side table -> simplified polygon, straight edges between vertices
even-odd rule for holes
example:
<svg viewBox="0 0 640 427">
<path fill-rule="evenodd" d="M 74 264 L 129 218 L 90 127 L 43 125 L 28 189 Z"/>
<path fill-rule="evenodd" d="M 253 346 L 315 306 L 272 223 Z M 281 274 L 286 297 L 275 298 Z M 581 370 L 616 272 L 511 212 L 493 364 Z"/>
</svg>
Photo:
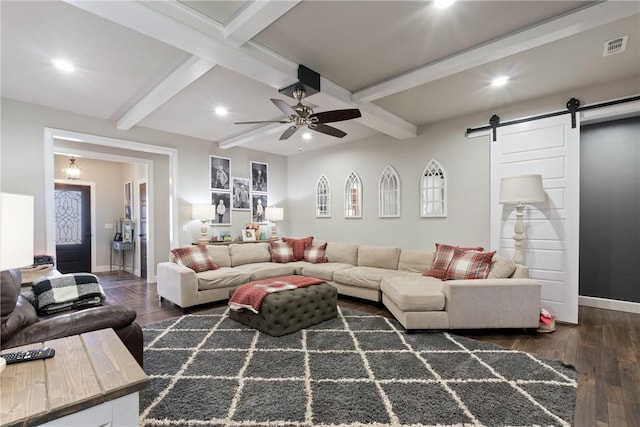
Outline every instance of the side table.
<svg viewBox="0 0 640 427">
<path fill-rule="evenodd" d="M 48 346 L 56 350 L 55 357 L 9 365 L 0 375 L 0 402 L 0 424 L 4 427 L 41 425 L 48 426 L 86 427 L 111 425 L 116 426 L 137 426 L 139 415 L 139 391 L 145 388 L 150 380 L 111 328 L 82 334 L 5 350 L 1 353 L 21 351 Z"/>
<path fill-rule="evenodd" d="M 125 271 L 125 257 L 127 251 L 134 251 L 135 247 L 133 242 L 111 241 L 110 258 L 110 271 L 113 271 L 113 253 L 115 250 L 118 254 L 118 267 L 120 271 Z M 132 258 L 132 263 L 131 267 L 133 273 L 133 266 L 134 262 Z"/>
</svg>

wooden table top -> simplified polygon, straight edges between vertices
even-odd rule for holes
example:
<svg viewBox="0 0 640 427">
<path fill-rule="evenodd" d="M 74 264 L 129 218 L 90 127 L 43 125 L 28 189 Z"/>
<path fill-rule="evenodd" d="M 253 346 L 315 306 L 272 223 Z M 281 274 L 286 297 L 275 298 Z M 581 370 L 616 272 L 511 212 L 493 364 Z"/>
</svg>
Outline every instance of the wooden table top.
<svg viewBox="0 0 640 427">
<path fill-rule="evenodd" d="M 37 425 L 141 390 L 148 385 L 149 379 L 111 328 L 35 344 L 3 350 L 2 353 L 14 352 L 47 347 L 54 348 L 56 352 L 53 358 L 8 365 L 0 375 L 0 426 L 4 427 Z"/>
</svg>

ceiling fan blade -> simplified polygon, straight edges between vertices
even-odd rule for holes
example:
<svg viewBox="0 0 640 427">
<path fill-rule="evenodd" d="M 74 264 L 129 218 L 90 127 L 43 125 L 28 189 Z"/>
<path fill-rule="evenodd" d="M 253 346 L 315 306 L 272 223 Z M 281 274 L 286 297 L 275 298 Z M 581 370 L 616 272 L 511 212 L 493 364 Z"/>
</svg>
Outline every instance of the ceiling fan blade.
<svg viewBox="0 0 640 427">
<path fill-rule="evenodd" d="M 273 104 L 288 116 L 298 116 L 298 113 L 290 106 L 285 102 L 279 99 L 274 99 L 272 98 L 271 100 Z"/>
<path fill-rule="evenodd" d="M 361 117 L 361 113 L 359 109 L 348 109 L 334 110 L 316 113 L 310 115 L 309 118 L 313 119 L 314 117 L 318 119 L 317 123 L 328 123 L 349 120 Z"/>
<path fill-rule="evenodd" d="M 315 124 L 310 124 L 308 127 L 313 130 L 322 133 L 336 137 L 341 138 L 347 135 L 346 133 L 337 128 L 320 123 Z"/>
<path fill-rule="evenodd" d="M 280 137 L 279 140 L 285 140 L 292 136 L 298 129 L 298 126 L 294 126 L 296 125 L 292 126 L 291 126 L 286 130 L 283 133 Z"/>
<path fill-rule="evenodd" d="M 278 121 L 274 120 L 275 121 L 250 121 L 238 122 L 234 122 L 234 124 L 252 124 L 271 123 L 290 123 L 290 121 L 288 120 L 282 120 Z"/>
</svg>

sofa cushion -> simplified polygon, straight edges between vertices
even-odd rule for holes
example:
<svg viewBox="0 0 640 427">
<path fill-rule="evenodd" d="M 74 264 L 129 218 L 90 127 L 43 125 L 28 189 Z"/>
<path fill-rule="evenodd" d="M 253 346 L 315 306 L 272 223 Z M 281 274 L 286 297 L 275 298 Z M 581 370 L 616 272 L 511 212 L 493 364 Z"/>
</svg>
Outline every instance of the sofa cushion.
<svg viewBox="0 0 640 427">
<path fill-rule="evenodd" d="M 293 248 L 291 243 L 285 242 L 272 241 L 270 242 L 271 261 L 278 263 L 286 263 L 296 261 L 294 255 Z"/>
<path fill-rule="evenodd" d="M 432 268 L 424 274 L 427 276 L 434 277 L 442 280 L 446 279 L 448 267 L 453 257 L 456 248 L 469 251 L 482 251 L 485 249 L 481 247 L 476 247 L 462 248 L 462 247 L 436 243 L 436 250 Z"/>
<path fill-rule="evenodd" d="M 310 246 L 305 249 L 304 254 L 304 260 L 313 264 L 320 263 L 324 263 L 328 262 L 326 255 L 326 248 L 327 244 L 325 242 L 323 245 L 315 246 Z"/>
<path fill-rule="evenodd" d="M 231 261 L 231 266 L 234 267 L 242 265 L 254 263 L 269 262 L 271 261 L 271 255 L 269 251 L 269 244 L 263 242 L 259 243 L 248 243 L 244 244 L 236 243 L 229 244 L 229 250 Z"/>
<path fill-rule="evenodd" d="M 452 259 L 447 270 L 446 280 L 467 279 L 485 279 L 488 275 L 492 259 L 496 251 L 488 252 L 465 251 L 464 249 L 456 248 Z"/>
<path fill-rule="evenodd" d="M 333 281 L 334 273 L 339 270 L 346 269 L 354 267 L 354 265 L 350 264 L 334 262 L 325 263 L 313 264 L 307 263 L 302 267 L 301 274 L 305 276 L 318 278 L 329 281 Z"/>
<path fill-rule="evenodd" d="M 274 277 L 292 275 L 294 274 L 296 269 L 293 263 L 282 264 L 270 262 L 261 262 L 257 263 L 244 264 L 233 269 L 246 273 L 250 275 L 250 280 L 260 280 Z"/>
<path fill-rule="evenodd" d="M 214 270 L 219 268 L 215 263 L 209 254 L 205 245 L 197 245 L 195 246 L 180 247 L 171 250 L 171 252 L 177 260 L 177 263 L 187 267 L 195 271 L 196 273 L 209 270 Z"/>
<path fill-rule="evenodd" d="M 357 265 L 361 266 L 383 268 L 397 270 L 399 258 L 401 252 L 400 248 L 388 247 L 381 247 L 362 245 L 358 249 L 358 261 Z"/>
<path fill-rule="evenodd" d="M 294 256 L 296 261 L 301 261 L 304 257 L 304 252 L 307 247 L 311 246 L 313 241 L 313 237 L 311 236 L 306 238 L 298 239 L 284 237 L 281 239 L 285 242 L 292 244 Z"/>
<path fill-rule="evenodd" d="M 385 278 L 381 282 L 381 290 L 387 298 L 391 299 L 401 310 L 410 312 L 441 311 L 445 309 L 445 297 L 442 291 L 443 283 L 441 280 L 434 278 L 421 276 L 412 278 L 408 277 L 403 277 L 394 276 Z"/>
<path fill-rule="evenodd" d="M 234 269 L 227 267 L 221 267 L 220 269 L 201 272 L 196 274 L 199 291 L 236 286 L 243 284 L 250 281 L 250 274 Z"/>
<path fill-rule="evenodd" d="M 494 256 L 492 260 L 490 269 L 487 278 L 510 278 L 516 270 L 516 265 L 511 259 L 503 257 L 498 256 Z"/>
<path fill-rule="evenodd" d="M 334 281 L 342 284 L 373 289 L 380 289 L 380 283 L 383 278 L 392 276 L 398 273 L 397 271 L 384 268 L 371 267 L 365 266 L 357 266 L 349 268 L 335 271 L 333 278 Z"/>
<path fill-rule="evenodd" d="M 435 252 L 431 251 L 412 250 L 402 249 L 399 257 L 398 268 L 399 271 L 406 271 L 418 273 L 425 273 L 432 267 L 435 254 Z"/>
<path fill-rule="evenodd" d="M 207 251 L 212 258 L 215 264 L 216 264 L 220 267 L 231 267 L 231 259 L 229 253 L 229 249 L 228 245 L 207 245 Z"/>
<path fill-rule="evenodd" d="M 358 245 L 349 243 L 335 242 L 328 242 L 327 245 L 326 252 L 327 258 L 329 263 L 342 263 L 346 264 L 357 265 L 358 259 Z"/>
</svg>

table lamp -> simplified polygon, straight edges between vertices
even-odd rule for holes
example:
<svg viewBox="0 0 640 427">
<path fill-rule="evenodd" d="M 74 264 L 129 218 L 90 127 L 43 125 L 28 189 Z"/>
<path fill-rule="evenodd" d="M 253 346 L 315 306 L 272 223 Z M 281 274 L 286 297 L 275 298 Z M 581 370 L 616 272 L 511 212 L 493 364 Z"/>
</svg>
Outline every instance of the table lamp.
<svg viewBox="0 0 640 427">
<path fill-rule="evenodd" d="M 200 236 L 198 242 L 199 243 L 207 244 L 209 242 L 208 233 L 206 222 L 215 219 L 216 215 L 216 207 L 211 204 L 193 204 L 192 207 L 192 219 L 201 221 Z"/>
<path fill-rule="evenodd" d="M 284 220 L 284 212 L 283 208 L 271 207 L 267 207 L 265 213 L 265 219 L 272 221 L 271 233 L 270 240 L 278 240 L 277 231 L 277 227 L 276 222 Z"/>
<path fill-rule="evenodd" d="M 34 197 L 30 196 L 5 193 L 1 193 L 0 202 L 0 271 L 29 266 L 33 265 L 34 247 Z M 0 372 L 2 372 L 6 365 L 6 361 L 0 357 Z"/>
<path fill-rule="evenodd" d="M 522 252 L 522 248 L 524 237 L 524 229 L 523 212 L 525 204 L 539 203 L 545 201 L 545 194 L 542 181 L 542 175 L 536 174 L 529 174 L 502 178 L 501 181 L 499 201 L 500 204 L 515 204 L 516 216 L 516 222 L 514 228 L 515 251 L 513 257 L 513 261 L 517 264 L 524 264 L 524 256 Z"/>
</svg>

